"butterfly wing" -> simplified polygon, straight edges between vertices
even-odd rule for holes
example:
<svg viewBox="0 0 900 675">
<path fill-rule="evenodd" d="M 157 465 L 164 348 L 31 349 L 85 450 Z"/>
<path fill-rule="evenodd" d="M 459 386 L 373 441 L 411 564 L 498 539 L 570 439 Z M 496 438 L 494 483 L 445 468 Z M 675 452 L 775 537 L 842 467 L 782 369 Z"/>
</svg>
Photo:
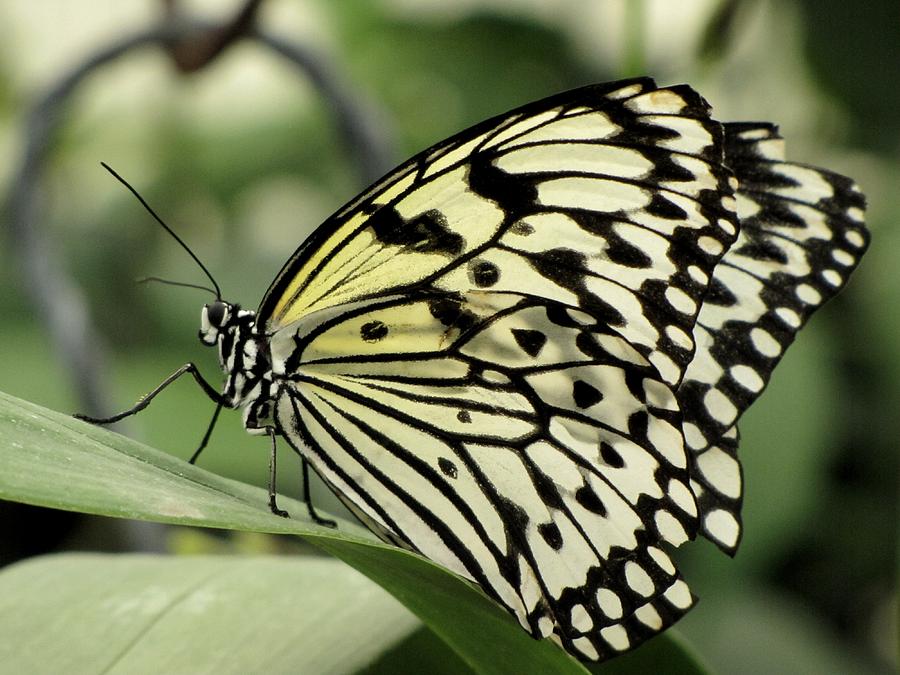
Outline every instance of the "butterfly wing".
<svg viewBox="0 0 900 675">
<path fill-rule="evenodd" d="M 573 653 L 597 660 L 632 646 L 676 620 L 694 601 L 660 542 L 679 545 L 695 534 L 697 512 L 690 489 L 676 396 L 645 357 L 594 315 L 537 297 L 475 290 L 459 300 L 436 294 L 408 294 L 359 303 L 318 317 L 305 334 L 299 327 L 293 339 L 304 358 L 277 406 L 281 425 L 300 432 L 307 457 L 331 486 L 384 538 L 421 553 L 479 585 L 515 614 L 524 627 L 537 637 L 554 637 Z"/>
<path fill-rule="evenodd" d="M 647 78 L 571 91 L 488 121 L 419 154 L 334 215 L 288 261 L 261 304 L 257 321 L 269 334 L 273 371 L 282 383 L 276 418 L 281 431 L 373 530 L 477 582 L 536 636 L 553 636 L 572 652 L 593 660 L 629 648 L 670 624 L 692 604 L 693 598 L 660 544 L 679 544 L 696 533 L 697 519 L 675 390 L 692 358 L 694 325 L 713 270 L 737 234 L 730 171 L 723 166 L 723 134 L 702 98 L 685 86 L 658 88 Z"/>
<path fill-rule="evenodd" d="M 684 413 L 685 437 L 693 458 L 693 486 L 699 502 L 703 533 L 726 552 L 734 553 L 740 538 L 741 469 L 737 459 L 737 419 L 762 392 L 774 368 L 808 317 L 843 286 L 869 243 L 863 220 L 865 200 L 855 184 L 846 177 L 814 167 L 785 161 L 783 141 L 772 124 L 734 123 L 725 125 L 725 160 L 738 179 L 737 210 L 740 221 L 740 236 L 717 266 L 694 329 L 697 351 L 677 392 Z"/>
</svg>

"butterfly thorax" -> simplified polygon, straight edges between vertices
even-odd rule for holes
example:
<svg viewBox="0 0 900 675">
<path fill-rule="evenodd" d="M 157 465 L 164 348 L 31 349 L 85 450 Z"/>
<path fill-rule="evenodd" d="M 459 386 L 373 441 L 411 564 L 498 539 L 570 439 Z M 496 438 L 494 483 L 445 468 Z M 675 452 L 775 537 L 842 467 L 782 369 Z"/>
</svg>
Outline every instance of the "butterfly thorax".
<svg viewBox="0 0 900 675">
<path fill-rule="evenodd" d="M 218 346 L 220 364 L 227 377 L 222 392 L 224 404 L 232 408 L 243 408 L 244 426 L 251 433 L 262 433 L 265 428 L 273 426 L 272 416 L 274 391 L 271 362 L 268 345 L 264 335 L 257 329 L 255 321 L 256 315 L 253 311 L 241 309 L 239 305 L 217 300 L 202 309 L 199 339 L 207 346 Z"/>
</svg>

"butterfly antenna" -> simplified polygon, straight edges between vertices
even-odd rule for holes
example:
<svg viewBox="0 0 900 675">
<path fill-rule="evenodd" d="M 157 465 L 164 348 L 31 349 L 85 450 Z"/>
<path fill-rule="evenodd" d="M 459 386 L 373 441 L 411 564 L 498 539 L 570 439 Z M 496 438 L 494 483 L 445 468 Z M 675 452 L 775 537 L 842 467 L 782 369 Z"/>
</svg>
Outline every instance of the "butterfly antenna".
<svg viewBox="0 0 900 675">
<path fill-rule="evenodd" d="M 130 191 L 158 223 L 162 227 L 174 238 L 199 266 L 210 280 L 215 290 L 216 299 L 221 299 L 221 293 L 217 283 L 207 268 L 187 245 L 156 213 L 134 187 L 133 187 L 104 161 L 100 163 L 107 171 Z M 175 285 L 188 285 L 186 284 L 178 284 L 177 281 Z"/>
<path fill-rule="evenodd" d="M 206 291 L 214 295 L 218 298 L 219 297 L 215 290 L 206 286 L 187 282 L 183 282 L 152 276 L 145 277 L 136 279 L 136 282 L 141 284 L 145 283 L 154 282 L 179 287 L 192 288 Z"/>
</svg>

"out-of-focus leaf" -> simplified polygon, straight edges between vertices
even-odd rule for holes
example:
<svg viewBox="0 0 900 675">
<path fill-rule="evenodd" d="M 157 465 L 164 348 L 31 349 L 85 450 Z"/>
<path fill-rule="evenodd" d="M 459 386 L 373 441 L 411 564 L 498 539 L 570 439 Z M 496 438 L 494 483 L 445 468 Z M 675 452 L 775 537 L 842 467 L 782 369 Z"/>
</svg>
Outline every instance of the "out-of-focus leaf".
<svg viewBox="0 0 900 675">
<path fill-rule="evenodd" d="M 402 605 L 359 573 L 336 560 L 317 556 L 255 557 L 67 554 L 37 558 L 11 566 L 0 573 L 0 670 L 9 673 L 118 673 L 132 675 L 159 673 L 354 673 L 415 631 L 419 623 Z"/>
</svg>

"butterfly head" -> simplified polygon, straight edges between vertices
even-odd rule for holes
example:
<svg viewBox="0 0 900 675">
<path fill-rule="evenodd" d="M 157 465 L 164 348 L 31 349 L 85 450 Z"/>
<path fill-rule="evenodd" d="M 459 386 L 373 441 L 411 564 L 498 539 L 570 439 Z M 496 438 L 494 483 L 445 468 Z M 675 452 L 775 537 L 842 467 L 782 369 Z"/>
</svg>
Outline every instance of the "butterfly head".
<svg viewBox="0 0 900 675">
<path fill-rule="evenodd" d="M 218 299 L 204 306 L 201 312 L 201 325 L 199 333 L 199 338 L 204 345 L 211 346 L 221 343 L 223 339 L 227 341 L 244 339 L 252 337 L 255 313 L 251 311 L 241 309 L 239 305 Z"/>
<path fill-rule="evenodd" d="M 235 313 L 235 307 L 229 303 L 218 299 L 204 306 L 201 313 L 201 327 L 199 333 L 200 340 L 206 345 L 211 346 L 215 345 L 218 341 L 220 333 L 227 329 Z"/>
<path fill-rule="evenodd" d="M 255 312 L 241 309 L 239 305 L 217 299 L 203 307 L 201 314 L 200 340 L 205 345 L 218 347 L 220 363 L 227 377 L 222 394 L 227 405 L 235 408 L 251 403 L 247 412 L 255 421 L 260 415 L 256 409 L 265 403 L 269 394 L 268 381 L 263 382 L 270 370 L 267 345 L 255 326 Z"/>
</svg>

